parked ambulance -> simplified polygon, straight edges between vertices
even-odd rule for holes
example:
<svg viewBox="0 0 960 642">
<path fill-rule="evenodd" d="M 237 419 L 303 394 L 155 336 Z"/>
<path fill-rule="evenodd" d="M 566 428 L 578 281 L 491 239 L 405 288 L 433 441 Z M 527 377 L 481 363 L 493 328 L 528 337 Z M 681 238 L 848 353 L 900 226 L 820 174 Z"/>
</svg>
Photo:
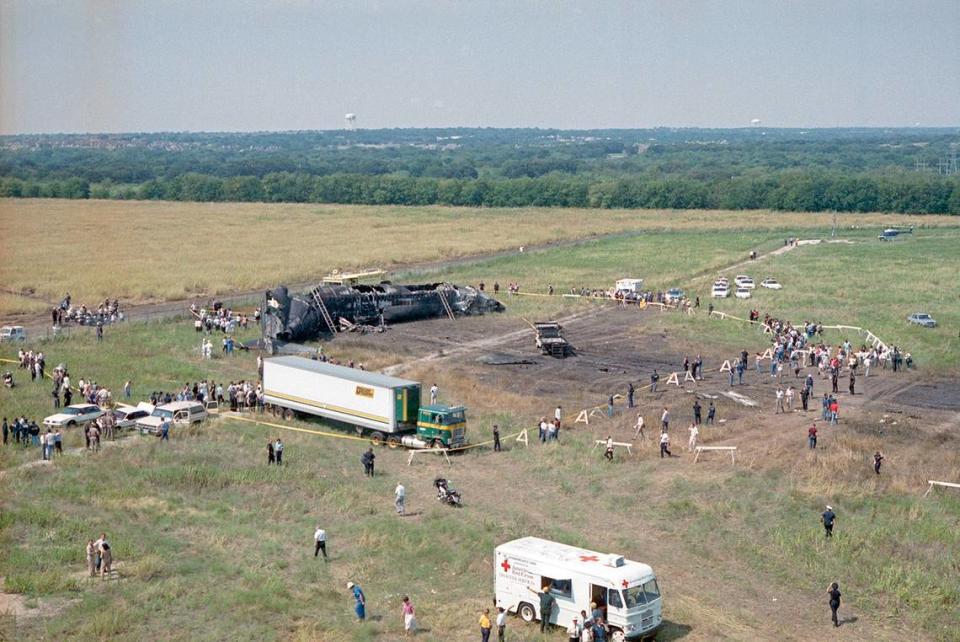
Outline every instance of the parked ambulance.
<svg viewBox="0 0 960 642">
<path fill-rule="evenodd" d="M 534 537 L 526 537 L 502 544 L 495 549 L 495 605 L 519 614 L 524 621 L 530 622 L 541 619 L 538 594 L 547 585 L 555 602 L 548 622 L 566 628 L 583 611 L 590 615 L 593 602 L 604 612 L 609 628 L 609 638 L 615 641 L 653 637 L 662 623 L 662 604 L 655 574 L 649 565 L 625 559 L 620 555 L 595 552 Z"/>
</svg>

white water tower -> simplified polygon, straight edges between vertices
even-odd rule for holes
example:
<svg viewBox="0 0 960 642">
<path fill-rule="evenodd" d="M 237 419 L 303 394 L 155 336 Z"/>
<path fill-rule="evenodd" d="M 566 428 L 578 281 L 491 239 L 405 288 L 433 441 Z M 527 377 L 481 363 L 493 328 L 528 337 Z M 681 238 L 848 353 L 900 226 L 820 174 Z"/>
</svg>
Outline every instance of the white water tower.
<svg viewBox="0 0 960 642">
<path fill-rule="evenodd" d="M 351 131 L 355 129 L 356 114 L 352 113 L 347 113 L 345 116 L 346 129 Z"/>
</svg>

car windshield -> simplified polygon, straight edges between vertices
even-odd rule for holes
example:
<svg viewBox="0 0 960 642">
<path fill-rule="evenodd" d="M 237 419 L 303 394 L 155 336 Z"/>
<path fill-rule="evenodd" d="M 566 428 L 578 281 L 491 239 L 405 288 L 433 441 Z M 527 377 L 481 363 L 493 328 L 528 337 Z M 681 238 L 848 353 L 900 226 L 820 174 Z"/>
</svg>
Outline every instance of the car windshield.
<svg viewBox="0 0 960 642">
<path fill-rule="evenodd" d="M 918 314 L 917 313 L 916 318 L 921 319 L 928 319 L 930 318 L 929 314 Z"/>
<path fill-rule="evenodd" d="M 655 579 L 650 579 L 642 584 L 632 587 L 627 588 L 624 592 L 625 596 L 625 601 L 627 608 L 639 607 L 657 600 L 660 596 L 659 590 Z"/>
<path fill-rule="evenodd" d="M 173 418 L 173 412 L 169 410 L 161 409 L 155 409 L 151 416 L 158 417 L 169 418 Z"/>
<path fill-rule="evenodd" d="M 83 414 L 89 410 L 86 408 L 78 408 L 68 407 L 64 409 L 63 414 L 72 415 L 79 415 Z"/>
<path fill-rule="evenodd" d="M 126 411 L 119 410 L 115 410 L 113 414 L 116 418 L 121 420 L 125 418 L 127 414 Z"/>
</svg>

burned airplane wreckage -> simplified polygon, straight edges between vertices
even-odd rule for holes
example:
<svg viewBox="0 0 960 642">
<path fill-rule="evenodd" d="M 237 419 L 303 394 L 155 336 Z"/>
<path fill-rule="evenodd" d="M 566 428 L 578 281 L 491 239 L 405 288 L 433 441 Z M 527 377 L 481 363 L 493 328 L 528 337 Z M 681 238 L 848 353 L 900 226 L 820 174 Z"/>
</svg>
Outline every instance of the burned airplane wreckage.
<svg viewBox="0 0 960 642">
<path fill-rule="evenodd" d="M 274 352 L 279 344 L 314 339 L 322 334 L 335 333 L 345 325 L 381 325 L 444 316 L 471 315 L 503 311 L 503 305 L 476 288 L 442 283 L 415 285 L 396 285 L 389 282 L 384 282 L 377 285 L 334 285 L 322 284 L 301 295 L 291 295 L 285 285 L 266 291 L 261 322 L 264 344 L 269 352 Z"/>
</svg>

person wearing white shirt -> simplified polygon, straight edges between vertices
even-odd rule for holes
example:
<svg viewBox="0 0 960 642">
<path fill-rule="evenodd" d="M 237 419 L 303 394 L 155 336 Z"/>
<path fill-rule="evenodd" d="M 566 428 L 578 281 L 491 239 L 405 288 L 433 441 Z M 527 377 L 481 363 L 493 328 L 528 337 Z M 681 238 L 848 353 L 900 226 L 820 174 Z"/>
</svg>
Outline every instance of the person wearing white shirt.
<svg viewBox="0 0 960 642">
<path fill-rule="evenodd" d="M 665 453 L 668 457 L 672 457 L 672 454 L 669 449 L 669 442 L 670 444 L 669 435 L 667 432 L 662 432 L 660 438 L 660 458 L 663 458 Z"/>
<path fill-rule="evenodd" d="M 405 509 L 405 487 L 400 483 L 398 483 L 395 492 L 395 508 L 397 513 L 403 516 Z"/>
<path fill-rule="evenodd" d="M 497 627 L 498 637 L 498 642 L 504 642 L 505 638 L 506 617 L 507 613 L 503 607 L 498 607 L 498 611 L 495 622 Z"/>
<path fill-rule="evenodd" d="M 638 414 L 636 424 L 635 423 L 636 429 L 634 439 L 641 437 L 645 440 L 646 438 L 644 432 L 644 420 L 642 414 Z"/>
<path fill-rule="evenodd" d="M 318 525 L 314 534 L 315 546 L 315 559 L 322 551 L 325 563 L 328 559 L 326 548 L 326 532 Z"/>
<path fill-rule="evenodd" d="M 690 433 L 688 444 L 688 449 L 691 453 L 695 450 L 698 443 L 699 430 L 696 424 L 691 424 L 688 429 Z"/>
</svg>

